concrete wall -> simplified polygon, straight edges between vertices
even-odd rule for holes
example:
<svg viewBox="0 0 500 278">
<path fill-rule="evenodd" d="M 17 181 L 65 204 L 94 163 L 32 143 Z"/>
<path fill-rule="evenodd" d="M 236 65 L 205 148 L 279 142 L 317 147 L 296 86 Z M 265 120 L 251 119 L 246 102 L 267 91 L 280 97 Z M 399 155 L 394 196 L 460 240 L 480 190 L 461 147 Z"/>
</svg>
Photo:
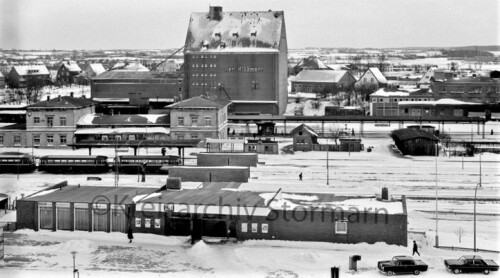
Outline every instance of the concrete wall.
<svg viewBox="0 0 500 278">
<path fill-rule="evenodd" d="M 246 166 L 250 167 L 251 166 L 256 167 L 258 160 L 258 153 L 201 153 L 197 155 L 197 165 L 200 166 Z"/>
<path fill-rule="evenodd" d="M 179 167 L 173 167 L 169 168 L 169 177 L 180 177 L 183 182 L 191 181 L 198 182 L 248 182 L 250 175 L 250 171 L 249 167 L 240 167 L 236 166 L 230 167 L 200 167 L 183 166 Z"/>
</svg>

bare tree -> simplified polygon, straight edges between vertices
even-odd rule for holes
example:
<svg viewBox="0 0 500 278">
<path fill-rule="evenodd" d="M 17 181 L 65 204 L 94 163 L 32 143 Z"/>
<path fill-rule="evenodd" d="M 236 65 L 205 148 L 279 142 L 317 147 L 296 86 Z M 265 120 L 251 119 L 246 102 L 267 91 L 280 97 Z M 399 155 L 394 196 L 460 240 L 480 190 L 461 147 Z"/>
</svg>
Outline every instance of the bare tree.
<svg viewBox="0 0 500 278">
<path fill-rule="evenodd" d="M 41 78 L 31 77 L 31 76 L 27 79 L 26 86 L 26 99 L 28 104 L 38 102 L 40 99 L 42 94 L 42 90 L 46 83 L 45 79 Z"/>
<path fill-rule="evenodd" d="M 382 54 L 378 56 L 378 60 L 379 64 L 378 67 L 381 72 L 384 72 L 385 70 L 385 63 L 387 59 L 387 57 L 383 54 Z"/>
<path fill-rule="evenodd" d="M 459 243 L 461 243 L 462 238 L 465 233 L 465 231 L 463 227 L 461 226 L 459 226 L 457 230 L 456 229 L 455 233 L 457 236 L 459 240 Z"/>
</svg>

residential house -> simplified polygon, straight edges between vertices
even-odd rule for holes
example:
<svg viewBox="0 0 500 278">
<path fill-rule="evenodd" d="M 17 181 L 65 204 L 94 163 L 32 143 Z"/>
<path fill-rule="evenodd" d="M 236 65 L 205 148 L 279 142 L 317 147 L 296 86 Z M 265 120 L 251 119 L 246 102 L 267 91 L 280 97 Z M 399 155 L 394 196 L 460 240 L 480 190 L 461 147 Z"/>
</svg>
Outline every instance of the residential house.
<svg viewBox="0 0 500 278">
<path fill-rule="evenodd" d="M 0 88 L 4 88 L 6 84 L 5 82 L 5 78 L 3 74 L 0 72 Z"/>
<path fill-rule="evenodd" d="M 316 92 L 316 93 L 329 92 L 334 93 L 338 91 L 348 90 L 353 87 L 356 80 L 351 74 L 351 73 L 345 70 L 338 71 L 330 70 L 304 70 L 299 72 L 297 76 L 291 82 L 292 92 L 307 92 L 311 93 Z"/>
<path fill-rule="evenodd" d="M 214 100 L 201 97 L 195 97 L 166 106 L 170 111 L 170 122 L 171 136 L 173 140 L 196 139 L 216 138 L 223 139 L 227 138 L 227 125 L 228 113 L 227 111 L 230 101 L 222 100 Z"/>
<path fill-rule="evenodd" d="M 380 71 L 378 68 L 373 67 L 367 69 L 356 83 L 356 86 L 360 88 L 369 89 L 383 88 L 387 87 L 388 82 L 385 77 Z"/>
<path fill-rule="evenodd" d="M 98 63 L 89 63 L 85 68 L 86 75 L 88 78 L 92 78 L 99 75 L 104 72 L 106 71 L 102 64 Z"/>
<path fill-rule="evenodd" d="M 434 75 L 434 72 L 438 69 L 437 66 L 432 66 L 434 67 L 429 67 L 425 74 L 423 75 L 417 83 L 417 87 L 423 89 L 430 88 L 431 83 L 431 79 Z"/>
<path fill-rule="evenodd" d="M 14 66 L 10 69 L 8 80 L 9 78 L 9 85 L 14 88 L 24 88 L 32 82 L 40 82 L 43 84 L 47 84 L 50 80 L 50 74 L 46 66 L 42 65 L 31 65 L 27 66 Z"/>
<path fill-rule="evenodd" d="M 59 67 L 56 77 L 56 81 L 60 83 L 61 84 L 71 84 L 75 83 L 75 77 L 79 75 L 82 71 L 80 67 L 79 67 L 77 63 L 68 61 L 64 61 Z"/>
</svg>

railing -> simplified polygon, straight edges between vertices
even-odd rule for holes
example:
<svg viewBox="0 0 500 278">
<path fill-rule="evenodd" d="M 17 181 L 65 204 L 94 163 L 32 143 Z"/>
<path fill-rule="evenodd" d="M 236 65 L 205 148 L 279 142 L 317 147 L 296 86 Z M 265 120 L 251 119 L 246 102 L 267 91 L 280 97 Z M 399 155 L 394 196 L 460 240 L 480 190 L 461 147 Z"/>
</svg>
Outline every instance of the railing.
<svg viewBox="0 0 500 278">
<path fill-rule="evenodd" d="M 452 246 L 439 246 L 435 248 L 450 250 L 457 251 L 475 252 L 473 248 L 458 247 Z M 480 252 L 495 253 L 500 253 L 500 251 L 496 250 L 478 249 L 476 249 L 476 252 Z"/>
</svg>

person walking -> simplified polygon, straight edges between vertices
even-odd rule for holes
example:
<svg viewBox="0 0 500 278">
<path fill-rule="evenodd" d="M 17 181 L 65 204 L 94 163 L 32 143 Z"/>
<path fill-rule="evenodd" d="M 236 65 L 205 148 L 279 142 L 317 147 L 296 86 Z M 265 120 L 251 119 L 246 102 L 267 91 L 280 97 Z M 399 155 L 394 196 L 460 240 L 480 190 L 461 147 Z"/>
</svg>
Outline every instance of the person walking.
<svg viewBox="0 0 500 278">
<path fill-rule="evenodd" d="M 166 149 L 163 147 L 161 150 L 162 156 L 165 156 L 166 154 Z"/>
<path fill-rule="evenodd" d="M 129 240 L 129 243 L 132 243 L 133 235 L 133 231 L 131 227 L 132 226 L 129 226 L 127 231 L 127 235 Z"/>
<path fill-rule="evenodd" d="M 413 254 L 411 255 L 415 255 L 416 252 L 420 257 L 420 253 L 418 251 L 418 247 L 415 240 L 413 242 Z"/>
<path fill-rule="evenodd" d="M 302 181 L 302 176 L 303 178 L 302 173 L 302 171 L 299 175 L 299 180 Z"/>
</svg>

